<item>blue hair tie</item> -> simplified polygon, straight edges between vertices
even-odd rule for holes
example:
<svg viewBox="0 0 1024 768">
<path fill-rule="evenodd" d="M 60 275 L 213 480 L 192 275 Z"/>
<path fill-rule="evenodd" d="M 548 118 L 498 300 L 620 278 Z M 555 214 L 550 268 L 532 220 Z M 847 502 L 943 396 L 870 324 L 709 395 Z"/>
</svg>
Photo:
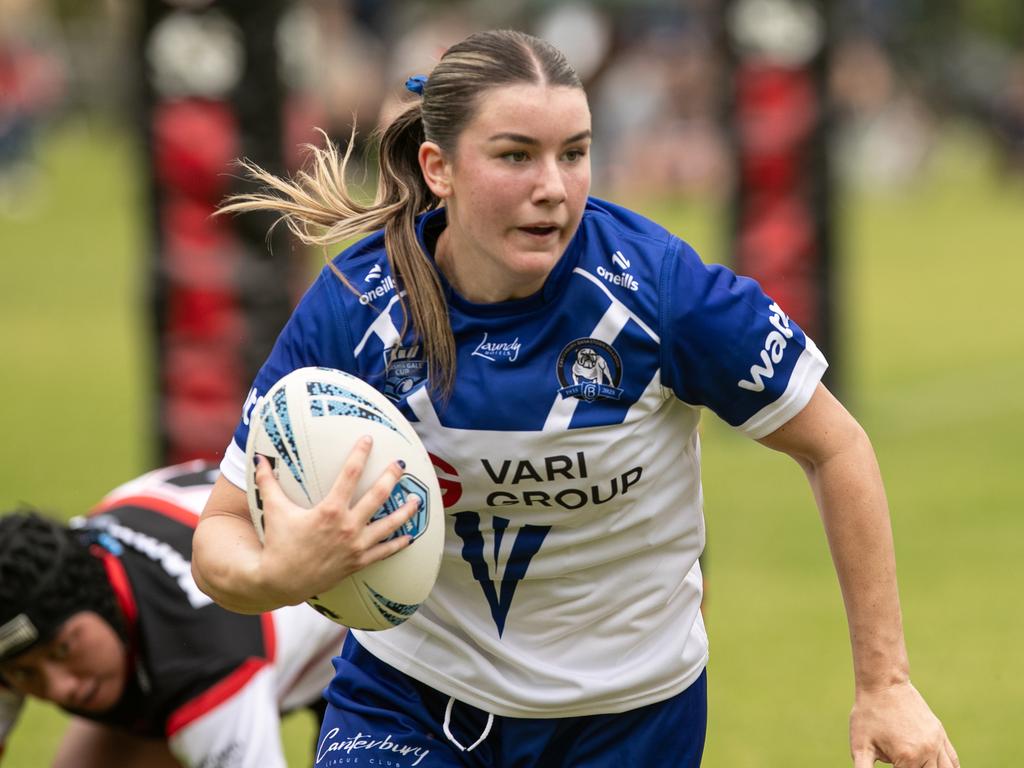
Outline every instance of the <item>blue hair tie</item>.
<svg viewBox="0 0 1024 768">
<path fill-rule="evenodd" d="M 426 75 L 414 75 L 406 80 L 405 85 L 406 89 L 413 93 L 422 96 L 427 79 L 428 79 Z"/>
</svg>

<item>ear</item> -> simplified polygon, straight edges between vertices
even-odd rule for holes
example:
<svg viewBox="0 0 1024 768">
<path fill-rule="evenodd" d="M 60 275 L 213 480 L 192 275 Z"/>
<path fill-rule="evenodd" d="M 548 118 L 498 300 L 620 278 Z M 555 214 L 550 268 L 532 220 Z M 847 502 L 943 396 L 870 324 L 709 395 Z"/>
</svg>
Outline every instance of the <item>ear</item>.
<svg viewBox="0 0 1024 768">
<path fill-rule="evenodd" d="M 431 141 L 425 141 L 419 146 L 418 159 L 422 174 L 428 187 L 438 198 L 445 200 L 452 195 L 451 167 L 439 145 Z"/>
</svg>

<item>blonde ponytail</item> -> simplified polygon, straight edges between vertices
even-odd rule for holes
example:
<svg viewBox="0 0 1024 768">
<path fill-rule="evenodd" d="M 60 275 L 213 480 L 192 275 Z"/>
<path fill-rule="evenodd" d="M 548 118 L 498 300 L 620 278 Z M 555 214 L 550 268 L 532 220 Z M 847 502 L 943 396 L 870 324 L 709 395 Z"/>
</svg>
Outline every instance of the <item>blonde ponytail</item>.
<svg viewBox="0 0 1024 768">
<path fill-rule="evenodd" d="M 440 202 L 424 183 L 416 158 L 423 134 L 419 103 L 403 112 L 382 134 L 380 156 L 381 171 L 376 198 L 372 205 L 359 202 L 350 192 L 346 178 L 353 145 L 351 140 L 343 156 L 325 134 L 324 147 L 308 145 L 308 164 L 291 179 L 283 179 L 246 160 L 239 161 L 249 178 L 263 186 L 262 191 L 231 196 L 219 210 L 219 214 L 273 211 L 300 241 L 308 245 L 325 246 L 384 229 L 385 249 L 398 289 L 407 291 L 401 303 L 405 317 L 402 335 L 410 322 L 424 350 L 432 389 L 446 399 L 454 383 L 455 347 L 440 279 L 416 238 L 415 220 L 419 214 L 437 207 Z M 338 278 L 355 290 L 337 268 L 328 261 Z"/>
</svg>

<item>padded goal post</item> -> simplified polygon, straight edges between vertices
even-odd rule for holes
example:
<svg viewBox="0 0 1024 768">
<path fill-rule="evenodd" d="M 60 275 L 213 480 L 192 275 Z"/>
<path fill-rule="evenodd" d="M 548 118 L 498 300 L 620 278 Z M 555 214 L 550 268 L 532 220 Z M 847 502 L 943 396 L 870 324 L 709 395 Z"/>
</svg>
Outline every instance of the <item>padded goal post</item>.
<svg viewBox="0 0 1024 768">
<path fill-rule="evenodd" d="M 727 123 L 733 139 L 735 180 L 730 227 L 731 249 L 735 271 L 754 277 L 819 346 L 831 363 L 825 382 L 834 390 L 839 385 L 843 363 L 836 325 L 839 308 L 835 282 L 834 193 L 828 141 L 833 115 L 828 88 L 828 70 L 832 25 L 833 0 L 729 0 L 722 5 L 721 29 L 731 73 Z"/>
<path fill-rule="evenodd" d="M 273 173 L 283 172 L 284 96 L 276 33 L 288 3 L 284 0 L 221 0 L 216 3 L 181 3 L 145 0 L 141 13 L 137 54 L 142 70 L 139 120 L 149 181 L 150 217 L 150 265 L 148 281 L 152 323 L 157 461 L 163 464 L 194 458 L 218 459 L 232 436 L 248 386 L 292 308 L 291 278 L 298 267 L 284 226 L 267 236 L 273 219 L 265 215 L 213 217 L 215 209 L 226 196 L 243 188 L 234 161 L 245 156 Z"/>
</svg>

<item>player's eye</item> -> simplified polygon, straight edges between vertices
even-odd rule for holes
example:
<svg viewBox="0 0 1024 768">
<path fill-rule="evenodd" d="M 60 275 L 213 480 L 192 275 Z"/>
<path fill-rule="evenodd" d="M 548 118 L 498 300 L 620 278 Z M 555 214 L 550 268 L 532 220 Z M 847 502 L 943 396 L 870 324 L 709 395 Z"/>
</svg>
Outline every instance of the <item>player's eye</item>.
<svg viewBox="0 0 1024 768">
<path fill-rule="evenodd" d="M 576 162 L 584 158 L 587 153 L 585 149 L 579 148 L 575 148 L 566 151 L 562 157 L 569 162 Z"/>
<path fill-rule="evenodd" d="M 50 659 L 54 661 L 65 661 L 69 656 L 71 652 L 71 638 L 65 637 L 57 640 L 52 647 L 49 653 Z"/>
<path fill-rule="evenodd" d="M 504 153 L 503 157 L 510 162 L 515 164 L 522 163 L 529 159 L 529 156 L 527 152 L 520 150 Z"/>
</svg>

